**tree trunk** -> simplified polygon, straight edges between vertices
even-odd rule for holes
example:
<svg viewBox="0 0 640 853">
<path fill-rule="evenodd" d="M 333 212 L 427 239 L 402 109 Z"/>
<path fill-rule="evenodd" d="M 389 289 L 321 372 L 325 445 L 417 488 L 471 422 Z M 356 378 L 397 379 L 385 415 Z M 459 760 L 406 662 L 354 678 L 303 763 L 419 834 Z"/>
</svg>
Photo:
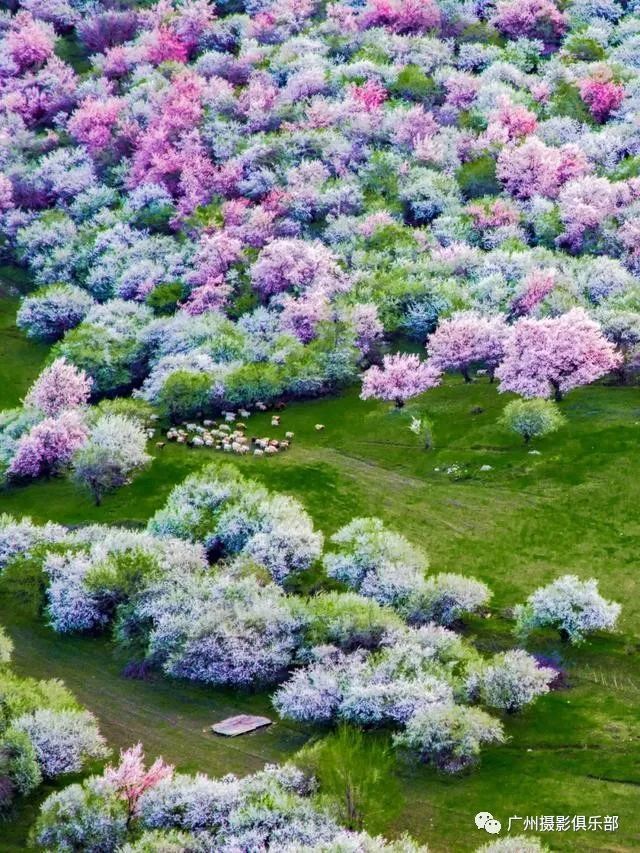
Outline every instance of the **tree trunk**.
<svg viewBox="0 0 640 853">
<path fill-rule="evenodd" d="M 472 380 L 470 376 L 468 368 L 464 367 L 461 371 L 462 375 L 464 379 L 465 383 L 470 383 Z"/>
<path fill-rule="evenodd" d="M 405 401 L 400 398 L 396 398 L 395 403 L 395 407 L 399 409 L 403 408 L 404 406 L 404 402 Z"/>
<path fill-rule="evenodd" d="M 554 401 L 559 402 L 564 398 L 557 382 L 551 382 L 552 386 L 554 390 Z"/>
</svg>

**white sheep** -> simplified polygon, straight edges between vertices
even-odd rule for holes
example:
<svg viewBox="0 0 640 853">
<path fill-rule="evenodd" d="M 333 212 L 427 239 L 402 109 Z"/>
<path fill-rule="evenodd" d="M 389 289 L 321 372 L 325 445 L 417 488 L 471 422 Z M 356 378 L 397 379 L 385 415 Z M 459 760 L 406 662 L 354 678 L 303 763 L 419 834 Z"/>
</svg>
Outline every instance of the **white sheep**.
<svg viewBox="0 0 640 853">
<path fill-rule="evenodd" d="M 320 431 L 325 429 L 325 425 L 323 424 L 318 424 L 320 423 L 316 424 L 315 425 L 315 429 L 316 431 Z"/>
<path fill-rule="evenodd" d="M 251 412 L 245 409 L 239 409 L 238 413 L 239 415 L 242 419 L 246 419 L 250 417 Z"/>
<path fill-rule="evenodd" d="M 225 420 L 228 424 L 236 420 L 236 414 L 232 412 L 224 412 Z"/>
<path fill-rule="evenodd" d="M 256 448 L 255 450 L 254 448 L 253 455 L 256 456 L 263 456 L 264 454 L 264 450 Z"/>
<path fill-rule="evenodd" d="M 285 438 L 289 440 L 293 439 L 295 434 L 295 433 L 291 431 L 287 431 L 285 434 Z"/>
<path fill-rule="evenodd" d="M 264 449 L 264 453 L 269 454 L 274 454 L 278 453 L 278 448 L 270 444 Z"/>
<path fill-rule="evenodd" d="M 204 440 L 199 436 L 195 436 L 192 440 L 193 447 L 194 446 L 203 446 L 204 444 Z"/>
</svg>

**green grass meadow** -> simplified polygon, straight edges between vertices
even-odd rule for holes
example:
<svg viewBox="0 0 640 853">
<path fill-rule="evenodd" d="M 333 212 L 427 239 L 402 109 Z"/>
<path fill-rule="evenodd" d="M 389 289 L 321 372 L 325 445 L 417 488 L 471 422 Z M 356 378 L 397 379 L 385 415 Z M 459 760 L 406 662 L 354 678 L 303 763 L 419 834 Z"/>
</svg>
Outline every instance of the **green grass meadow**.
<svg viewBox="0 0 640 853">
<path fill-rule="evenodd" d="M 269 414 L 251 416 L 248 432 L 256 436 L 296 432 L 292 450 L 274 457 L 230 457 L 210 449 L 149 443 L 155 462 L 130 486 L 106 498 L 100 508 L 63 478 L 0 492 L 1 511 L 74 525 L 93 521 L 142 526 L 183 476 L 211 461 L 225 459 L 268 486 L 299 497 L 327 537 L 355 515 L 376 515 L 429 552 L 432 570 L 476 575 L 494 590 L 490 618 L 471 620 L 464 630 L 488 653 L 511 645 L 509 609 L 540 585 L 566 572 L 599 579 L 602 594 L 624 605 L 619 634 L 594 637 L 582 647 L 565 646 L 552 634 L 536 638 L 527 648 L 554 658 L 567 673 L 568 687 L 545 696 L 523 713 L 506 719 L 507 745 L 485 751 L 481 765 L 469 774 L 451 779 L 424 767 L 397 762 L 404 795 L 403 810 L 385 825 L 386 835 L 406 830 L 437 851 L 469 851 L 490 840 L 474 823 L 475 812 L 489 810 L 505 825 L 510 815 L 620 815 L 618 832 L 537 832 L 554 851 L 630 851 L 640 849 L 640 611 L 636 583 L 640 535 L 640 389 L 602 384 L 575 391 L 560 405 L 568 420 L 560 431 L 527 447 L 496 424 L 507 399 L 483 378 L 467 386 L 455 375 L 400 413 L 381 403 L 359 401 L 357 388 L 337 398 L 292 404 L 283 411 L 281 428 L 271 428 Z M 16 642 L 15 662 L 19 674 L 63 678 L 81 701 L 95 713 L 110 744 L 117 749 L 141 739 L 150 758 L 160 754 L 184 771 L 249 773 L 268 761 L 291 759 L 307 741 L 324 733 L 282 722 L 247 737 L 227 741 L 209 734 L 208 725 L 233 712 L 259 712 L 275 717 L 267 695 L 215 690 L 154 677 L 145 682 L 122 678 L 123 661 L 107 638 L 59 637 L 49 630 L 35 611 L 27 584 L 15 578 L 0 585 L 0 619 Z M 46 357 L 46 348 L 29 343 L 12 326 L 17 301 L 5 298 L 0 316 L 0 408 L 16 405 Z M 13 823 L 0 826 L 0 852 L 26 850 L 26 832 L 40 800 L 27 801 Z M 409 429 L 410 413 L 430 418 L 436 446 L 427 452 Z"/>
</svg>

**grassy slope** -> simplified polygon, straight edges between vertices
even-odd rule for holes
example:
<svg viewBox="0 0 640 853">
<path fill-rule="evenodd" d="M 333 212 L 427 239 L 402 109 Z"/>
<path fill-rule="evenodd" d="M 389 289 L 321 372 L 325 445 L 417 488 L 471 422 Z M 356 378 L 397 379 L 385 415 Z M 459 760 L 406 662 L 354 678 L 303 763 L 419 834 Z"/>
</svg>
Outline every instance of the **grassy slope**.
<svg viewBox="0 0 640 853">
<path fill-rule="evenodd" d="M 455 378 L 420 401 L 435 425 L 436 450 L 425 453 L 407 427 L 408 417 L 389 413 L 387 406 L 360 402 L 354 392 L 340 398 L 290 406 L 283 415 L 281 431 L 294 429 L 297 441 L 287 456 L 230 460 L 270 486 L 299 496 L 328 535 L 355 514 L 377 514 L 429 551 L 433 569 L 475 574 L 495 589 L 494 618 L 467 628 L 487 650 L 509 643 L 508 626 L 500 611 L 520 600 L 536 586 L 564 571 L 600 578 L 603 593 L 624 602 L 623 633 L 576 650 L 564 648 L 550 638 L 540 640 L 537 648 L 560 656 L 573 688 L 547 696 L 526 714 L 508 720 L 509 745 L 486 753 L 481 768 L 462 779 L 446 779 L 425 768 L 403 768 L 407 807 L 392 829 L 409 829 L 436 850 L 470 850 L 485 840 L 473 826 L 473 814 L 488 809 L 504 821 L 514 814 L 620 814 L 619 833 L 549 835 L 554 850 L 630 850 L 640 848 L 637 815 L 640 811 L 640 727 L 637 719 L 640 679 L 637 665 L 639 612 L 634 579 L 639 526 L 634 511 L 640 497 L 640 465 L 637 454 L 640 408 L 637 389 L 598 386 L 574 392 L 563 405 L 570 426 L 537 444 L 541 456 L 532 455 L 494 425 L 505 399 L 483 381 L 466 387 Z M 16 664 L 23 673 L 60 676 L 99 717 L 105 734 L 116 747 L 142 738 L 149 754 L 161 753 L 184 769 L 246 772 L 277 756 L 290 755 L 304 741 L 305 732 L 281 723 L 268 731 L 234 743 L 212 738 L 201 729 L 230 710 L 268 709 L 268 699 L 163 682 L 147 683 L 124 681 L 119 675 L 122 664 L 105 641 L 57 638 L 6 595 L 0 599 L 0 617 L 17 640 Z M 88 520 L 142 523 L 163 502 L 170 488 L 188 472 L 221 454 L 175 446 L 156 452 L 158 457 L 149 471 L 98 509 L 63 480 L 37 484 L 0 495 L 2 510 L 73 524 Z M 0 388 L 3 406 L 13 403 L 43 356 L 26 348 L 19 381 Z M 30 807 L 0 850 L 19 849 Z M 250 420 L 255 434 L 274 434 L 264 415 Z M 468 470 L 469 478 L 456 481 L 442 470 L 455 463 Z M 318 421 L 327 425 L 322 433 L 313 428 Z"/>
</svg>

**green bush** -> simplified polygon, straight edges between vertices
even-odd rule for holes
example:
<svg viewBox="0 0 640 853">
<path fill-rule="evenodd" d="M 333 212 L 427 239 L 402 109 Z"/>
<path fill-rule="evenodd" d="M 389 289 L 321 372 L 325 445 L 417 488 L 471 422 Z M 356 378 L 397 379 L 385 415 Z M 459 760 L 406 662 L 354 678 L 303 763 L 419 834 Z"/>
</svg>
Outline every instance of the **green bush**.
<svg viewBox="0 0 640 853">
<path fill-rule="evenodd" d="M 154 288 L 147 296 L 145 302 L 156 314 L 161 316 L 173 314 L 176 310 L 179 302 L 185 298 L 186 292 L 185 286 L 178 281 L 161 284 Z"/>
<path fill-rule="evenodd" d="M 159 395 L 158 403 L 161 410 L 170 420 L 177 421 L 196 416 L 205 410 L 210 404 L 212 388 L 212 378 L 206 374 L 185 370 L 179 370 L 171 374 L 166 380 Z"/>
<path fill-rule="evenodd" d="M 467 199 L 479 198 L 498 194 L 502 190 L 496 176 L 496 164 L 494 158 L 487 154 L 481 157 L 463 164 L 456 173 L 456 178 L 463 196 Z"/>
<path fill-rule="evenodd" d="M 507 404 L 501 418 L 501 422 L 503 426 L 523 437 L 525 444 L 529 443 L 532 438 L 541 437 L 557 430 L 565 423 L 565 418 L 558 410 L 556 404 L 548 400 L 535 398 L 530 400 L 515 400 Z"/>
</svg>

